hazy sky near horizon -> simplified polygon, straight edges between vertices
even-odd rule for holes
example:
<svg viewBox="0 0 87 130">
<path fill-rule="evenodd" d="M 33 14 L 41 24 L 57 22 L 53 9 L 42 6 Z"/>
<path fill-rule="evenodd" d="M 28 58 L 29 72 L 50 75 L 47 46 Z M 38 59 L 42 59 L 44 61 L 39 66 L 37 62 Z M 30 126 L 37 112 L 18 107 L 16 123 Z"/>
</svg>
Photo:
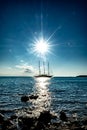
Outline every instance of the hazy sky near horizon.
<svg viewBox="0 0 87 130">
<path fill-rule="evenodd" d="M 33 47 L 35 40 L 36 39 L 40 39 L 41 36 L 43 31 L 43 36 L 45 39 L 49 39 L 50 46 L 49 53 L 45 56 L 45 60 L 50 62 L 51 70 L 53 73 L 53 75 L 64 76 L 73 76 L 83 74 L 87 74 L 87 1 L 85 0 L 0 0 L 0 75 L 26 75 L 31 75 L 37 73 L 38 67 L 38 61 L 41 60 L 41 57 L 33 51 Z"/>
</svg>

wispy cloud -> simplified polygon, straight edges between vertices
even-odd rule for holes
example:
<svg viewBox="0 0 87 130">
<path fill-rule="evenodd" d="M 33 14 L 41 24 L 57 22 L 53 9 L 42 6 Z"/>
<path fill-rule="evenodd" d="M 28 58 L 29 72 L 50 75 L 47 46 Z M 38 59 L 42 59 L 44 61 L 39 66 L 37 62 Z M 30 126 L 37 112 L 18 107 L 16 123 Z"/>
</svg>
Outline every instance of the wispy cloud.
<svg viewBox="0 0 87 130">
<path fill-rule="evenodd" d="M 28 73 L 32 73 L 32 70 L 30 69 L 25 69 L 25 71 L 23 72 Z"/>
<path fill-rule="evenodd" d="M 22 69 L 24 73 L 34 73 L 34 67 L 31 65 L 29 65 L 27 63 L 20 65 L 16 65 L 16 68 L 21 69 Z"/>
</svg>

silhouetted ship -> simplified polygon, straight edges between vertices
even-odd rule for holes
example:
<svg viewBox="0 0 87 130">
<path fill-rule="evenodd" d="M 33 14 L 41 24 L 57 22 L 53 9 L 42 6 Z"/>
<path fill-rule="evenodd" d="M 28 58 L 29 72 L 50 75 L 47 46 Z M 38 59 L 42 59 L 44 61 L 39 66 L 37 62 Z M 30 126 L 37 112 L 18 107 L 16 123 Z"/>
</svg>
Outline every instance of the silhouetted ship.
<svg viewBox="0 0 87 130">
<path fill-rule="evenodd" d="M 53 75 L 42 74 L 40 75 L 36 75 L 35 77 L 37 78 L 42 77 L 46 77 L 51 78 L 52 76 Z"/>
<path fill-rule="evenodd" d="M 50 76 L 49 67 L 49 61 L 48 64 L 48 74 L 45 73 L 45 63 L 43 61 L 43 67 L 44 73 L 42 75 L 41 71 L 40 62 L 39 60 L 39 74 L 33 77 L 38 78 L 43 77 L 43 78 L 47 77 L 45 78 L 51 78 L 52 76 L 51 74 Z"/>
</svg>

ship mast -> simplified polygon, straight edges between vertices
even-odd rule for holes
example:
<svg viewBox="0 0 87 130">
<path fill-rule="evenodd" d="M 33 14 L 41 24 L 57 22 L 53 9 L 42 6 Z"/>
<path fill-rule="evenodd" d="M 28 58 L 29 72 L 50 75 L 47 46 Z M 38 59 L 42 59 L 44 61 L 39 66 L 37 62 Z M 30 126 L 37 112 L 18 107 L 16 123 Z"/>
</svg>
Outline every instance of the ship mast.
<svg viewBox="0 0 87 130">
<path fill-rule="evenodd" d="M 45 62 L 43 62 L 43 63 L 44 75 L 45 73 Z"/>
<path fill-rule="evenodd" d="M 49 62 L 48 63 L 48 71 L 47 69 L 48 73 L 47 71 L 48 74 L 46 74 L 45 69 L 45 62 L 43 60 L 43 71 L 42 69 L 43 73 L 42 75 L 48 75 L 49 76 L 50 75 Z M 41 64 L 39 60 L 39 75 L 41 75 Z"/>
<path fill-rule="evenodd" d="M 39 63 L 39 76 L 41 73 L 40 64 L 40 60 Z"/>
<path fill-rule="evenodd" d="M 48 63 L 48 76 L 49 74 L 49 61 Z"/>
</svg>

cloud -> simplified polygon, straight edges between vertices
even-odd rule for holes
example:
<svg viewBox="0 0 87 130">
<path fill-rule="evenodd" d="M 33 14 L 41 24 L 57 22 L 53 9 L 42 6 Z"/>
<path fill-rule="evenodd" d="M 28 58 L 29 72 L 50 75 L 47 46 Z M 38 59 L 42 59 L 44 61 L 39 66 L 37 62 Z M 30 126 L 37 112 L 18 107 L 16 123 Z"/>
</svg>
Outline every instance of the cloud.
<svg viewBox="0 0 87 130">
<path fill-rule="evenodd" d="M 32 70 L 30 69 L 25 69 L 25 71 L 23 72 L 28 73 L 32 73 Z"/>
<path fill-rule="evenodd" d="M 16 65 L 16 68 L 21 69 L 22 69 L 24 73 L 34 73 L 34 69 L 33 66 L 29 65 L 27 63 L 20 65 Z"/>
</svg>

